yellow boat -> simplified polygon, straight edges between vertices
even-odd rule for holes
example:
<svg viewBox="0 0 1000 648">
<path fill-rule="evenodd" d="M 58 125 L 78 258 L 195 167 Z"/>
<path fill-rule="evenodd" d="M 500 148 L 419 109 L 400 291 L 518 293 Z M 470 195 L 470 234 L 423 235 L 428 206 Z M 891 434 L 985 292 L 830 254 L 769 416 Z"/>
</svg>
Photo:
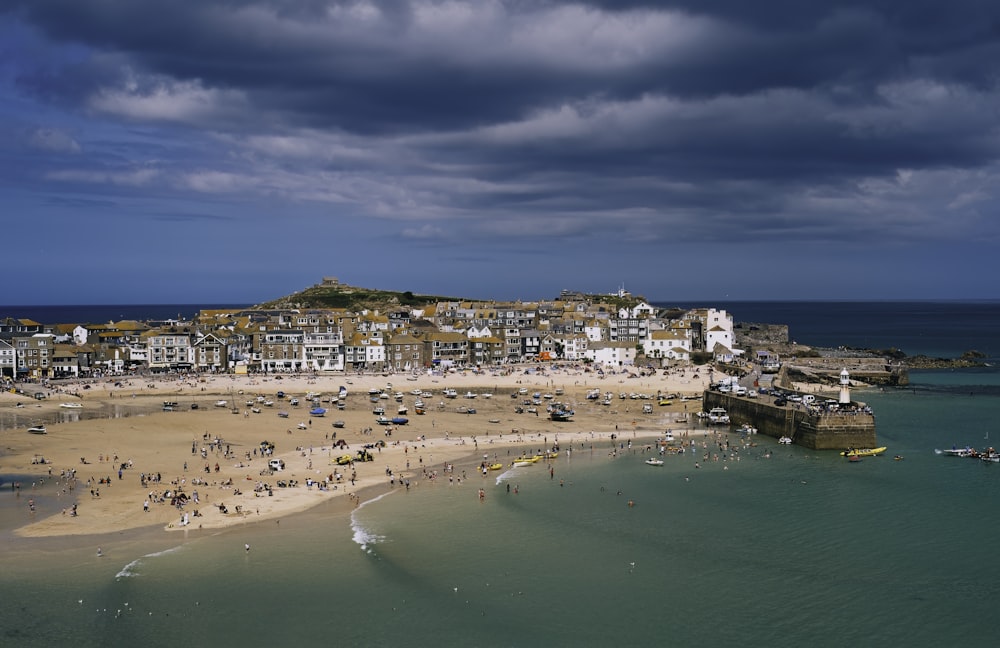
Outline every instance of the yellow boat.
<svg viewBox="0 0 1000 648">
<path fill-rule="evenodd" d="M 490 470 L 499 470 L 503 468 L 503 465 L 499 463 L 495 463 L 488 466 L 489 471 Z"/>
<path fill-rule="evenodd" d="M 537 462 L 542 458 L 540 455 L 535 455 L 537 456 L 527 457 L 523 456 L 516 459 L 510 464 L 513 466 L 523 466 L 533 464 Z"/>
<path fill-rule="evenodd" d="M 887 449 L 887 447 L 880 447 L 876 448 L 870 448 L 854 449 L 843 451 L 839 455 L 847 457 L 855 456 L 859 457 L 870 456 L 876 456 L 884 453 Z"/>
</svg>

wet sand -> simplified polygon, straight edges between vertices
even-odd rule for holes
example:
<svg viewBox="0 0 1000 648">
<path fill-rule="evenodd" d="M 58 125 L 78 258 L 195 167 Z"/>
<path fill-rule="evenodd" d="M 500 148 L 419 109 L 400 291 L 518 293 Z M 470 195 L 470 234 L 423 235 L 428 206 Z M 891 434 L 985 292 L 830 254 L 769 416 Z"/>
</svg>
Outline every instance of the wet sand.
<svg viewBox="0 0 1000 648">
<path fill-rule="evenodd" d="M 699 396 L 707 384 L 707 371 L 599 374 L 581 369 L 546 367 L 526 373 L 524 367 L 501 374 L 464 372 L 439 375 L 222 376 L 184 379 L 113 379 L 64 384 L 44 402 L 9 393 L 0 394 L 0 413 L 19 424 L 1 431 L 0 475 L 20 475 L 24 519 L 15 534 L 26 537 L 116 533 L 150 526 L 168 531 L 217 528 L 285 516 L 339 497 L 352 504 L 362 489 L 435 478 L 451 463 L 475 472 L 480 462 L 508 464 L 512 456 L 559 446 L 611 445 L 612 437 L 652 441 L 670 428 L 677 434 L 691 428 L 701 400 L 673 399 L 670 405 L 660 405 L 656 399 L 633 399 L 629 394 Z M 57 505 L 30 512 L 31 485 L 58 482 Z M 551 402 L 564 402 L 576 412 L 569 422 L 549 421 L 544 407 Z M 336 459 L 371 444 L 372 461 L 337 466 Z M 383 406 L 386 417 L 405 416 L 407 425 L 377 425 L 373 408 Z M 324 416 L 310 416 L 309 392 L 320 395 Z M 27 433 L 27 422 L 48 421 L 45 435 Z M 335 406 L 339 386 L 349 390 L 343 411 Z M 524 402 L 537 393 L 543 396 L 534 414 Z M 283 460 L 284 470 L 268 471 L 270 459 Z M 272 456 L 261 454 L 261 441 L 274 443 Z M 372 389 L 383 389 L 388 397 L 370 402 Z M 414 401 L 423 399 L 427 413 L 415 414 Z M 69 401 L 82 404 L 78 410 L 59 407 Z M 163 411 L 163 401 L 177 402 L 172 411 Z M 455 389 L 457 398 L 445 398 L 444 389 Z M 587 399 L 591 390 L 600 390 L 601 399 Z M 606 392 L 613 396 L 609 405 L 601 404 Z M 679 422 L 686 413 L 692 423 Z"/>
</svg>

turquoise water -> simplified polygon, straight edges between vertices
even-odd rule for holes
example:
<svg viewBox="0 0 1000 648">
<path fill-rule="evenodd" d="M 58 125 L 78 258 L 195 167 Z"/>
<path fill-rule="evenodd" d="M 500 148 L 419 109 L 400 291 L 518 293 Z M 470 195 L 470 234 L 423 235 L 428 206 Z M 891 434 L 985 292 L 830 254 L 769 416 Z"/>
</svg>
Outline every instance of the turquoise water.
<svg viewBox="0 0 1000 648">
<path fill-rule="evenodd" d="M 0 608 L 0 629 L 19 645 L 135 643 L 146 645 L 285 645 L 326 642 L 342 645 L 430 644 L 484 646 L 647 644 L 703 645 L 838 646 L 850 643 L 920 646 L 996 644 L 989 624 L 1000 577 L 994 547 L 1000 528 L 991 513 L 1000 484 L 1000 466 L 934 454 L 934 448 L 986 444 L 995 430 L 997 397 L 931 389 L 956 384 L 955 373 L 922 373 L 915 389 L 863 394 L 876 410 L 880 443 L 890 446 L 889 456 L 848 463 L 836 455 L 780 446 L 766 437 L 726 461 L 704 461 L 700 454 L 669 457 L 661 469 L 644 465 L 641 453 L 609 457 L 610 445 L 564 453 L 553 464 L 553 476 L 540 464 L 458 484 L 420 482 L 410 490 L 380 494 L 352 513 L 335 504 L 282 520 L 191 537 L 156 532 L 122 537 L 14 542 L 0 557 L 9 604 Z M 94 555 L 96 542 L 103 543 L 104 557 Z"/>
</svg>

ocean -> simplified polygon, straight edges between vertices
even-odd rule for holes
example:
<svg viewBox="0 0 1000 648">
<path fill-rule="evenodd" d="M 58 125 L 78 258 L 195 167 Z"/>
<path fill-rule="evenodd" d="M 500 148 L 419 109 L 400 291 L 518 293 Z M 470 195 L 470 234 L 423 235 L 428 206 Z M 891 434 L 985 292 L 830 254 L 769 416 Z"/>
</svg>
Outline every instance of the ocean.
<svg viewBox="0 0 1000 648">
<path fill-rule="evenodd" d="M 0 635 L 5 646 L 77 645 L 211 646 L 338 645 L 588 646 L 609 645 L 746 646 L 939 645 L 994 646 L 997 641 L 990 622 L 1000 583 L 992 545 L 1000 532 L 991 512 L 1000 491 L 1000 465 L 938 455 L 934 449 L 993 443 L 1000 395 L 1000 303 L 763 304 L 746 302 L 726 305 L 738 321 L 788 323 L 797 341 L 826 346 L 898 347 L 909 353 L 954 357 L 971 348 L 987 353 L 994 367 L 971 370 L 913 372 L 908 388 L 854 392 L 875 409 L 879 442 L 889 447 L 888 455 L 849 464 L 835 453 L 780 446 L 765 436 L 736 454 L 723 448 L 728 461 L 704 461 L 700 453 L 666 457 L 664 467 L 648 467 L 637 452 L 610 457 L 610 442 L 561 453 L 550 472 L 537 465 L 452 484 L 419 482 L 411 489 L 374 494 L 355 510 L 335 502 L 281 520 L 186 537 L 154 530 L 101 537 L 23 540 L 0 528 L 5 605 L 0 606 Z"/>
</svg>

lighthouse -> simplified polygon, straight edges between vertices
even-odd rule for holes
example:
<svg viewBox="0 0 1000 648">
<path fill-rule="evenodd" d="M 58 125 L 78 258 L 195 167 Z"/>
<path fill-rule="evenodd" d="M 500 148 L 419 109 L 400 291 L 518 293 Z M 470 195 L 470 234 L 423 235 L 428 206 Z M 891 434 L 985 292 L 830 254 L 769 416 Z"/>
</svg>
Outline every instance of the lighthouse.
<svg viewBox="0 0 1000 648">
<path fill-rule="evenodd" d="M 851 402 L 850 387 L 849 389 L 850 381 L 850 375 L 845 367 L 840 374 L 840 390 L 838 403 L 842 407 L 849 406 Z"/>
</svg>

